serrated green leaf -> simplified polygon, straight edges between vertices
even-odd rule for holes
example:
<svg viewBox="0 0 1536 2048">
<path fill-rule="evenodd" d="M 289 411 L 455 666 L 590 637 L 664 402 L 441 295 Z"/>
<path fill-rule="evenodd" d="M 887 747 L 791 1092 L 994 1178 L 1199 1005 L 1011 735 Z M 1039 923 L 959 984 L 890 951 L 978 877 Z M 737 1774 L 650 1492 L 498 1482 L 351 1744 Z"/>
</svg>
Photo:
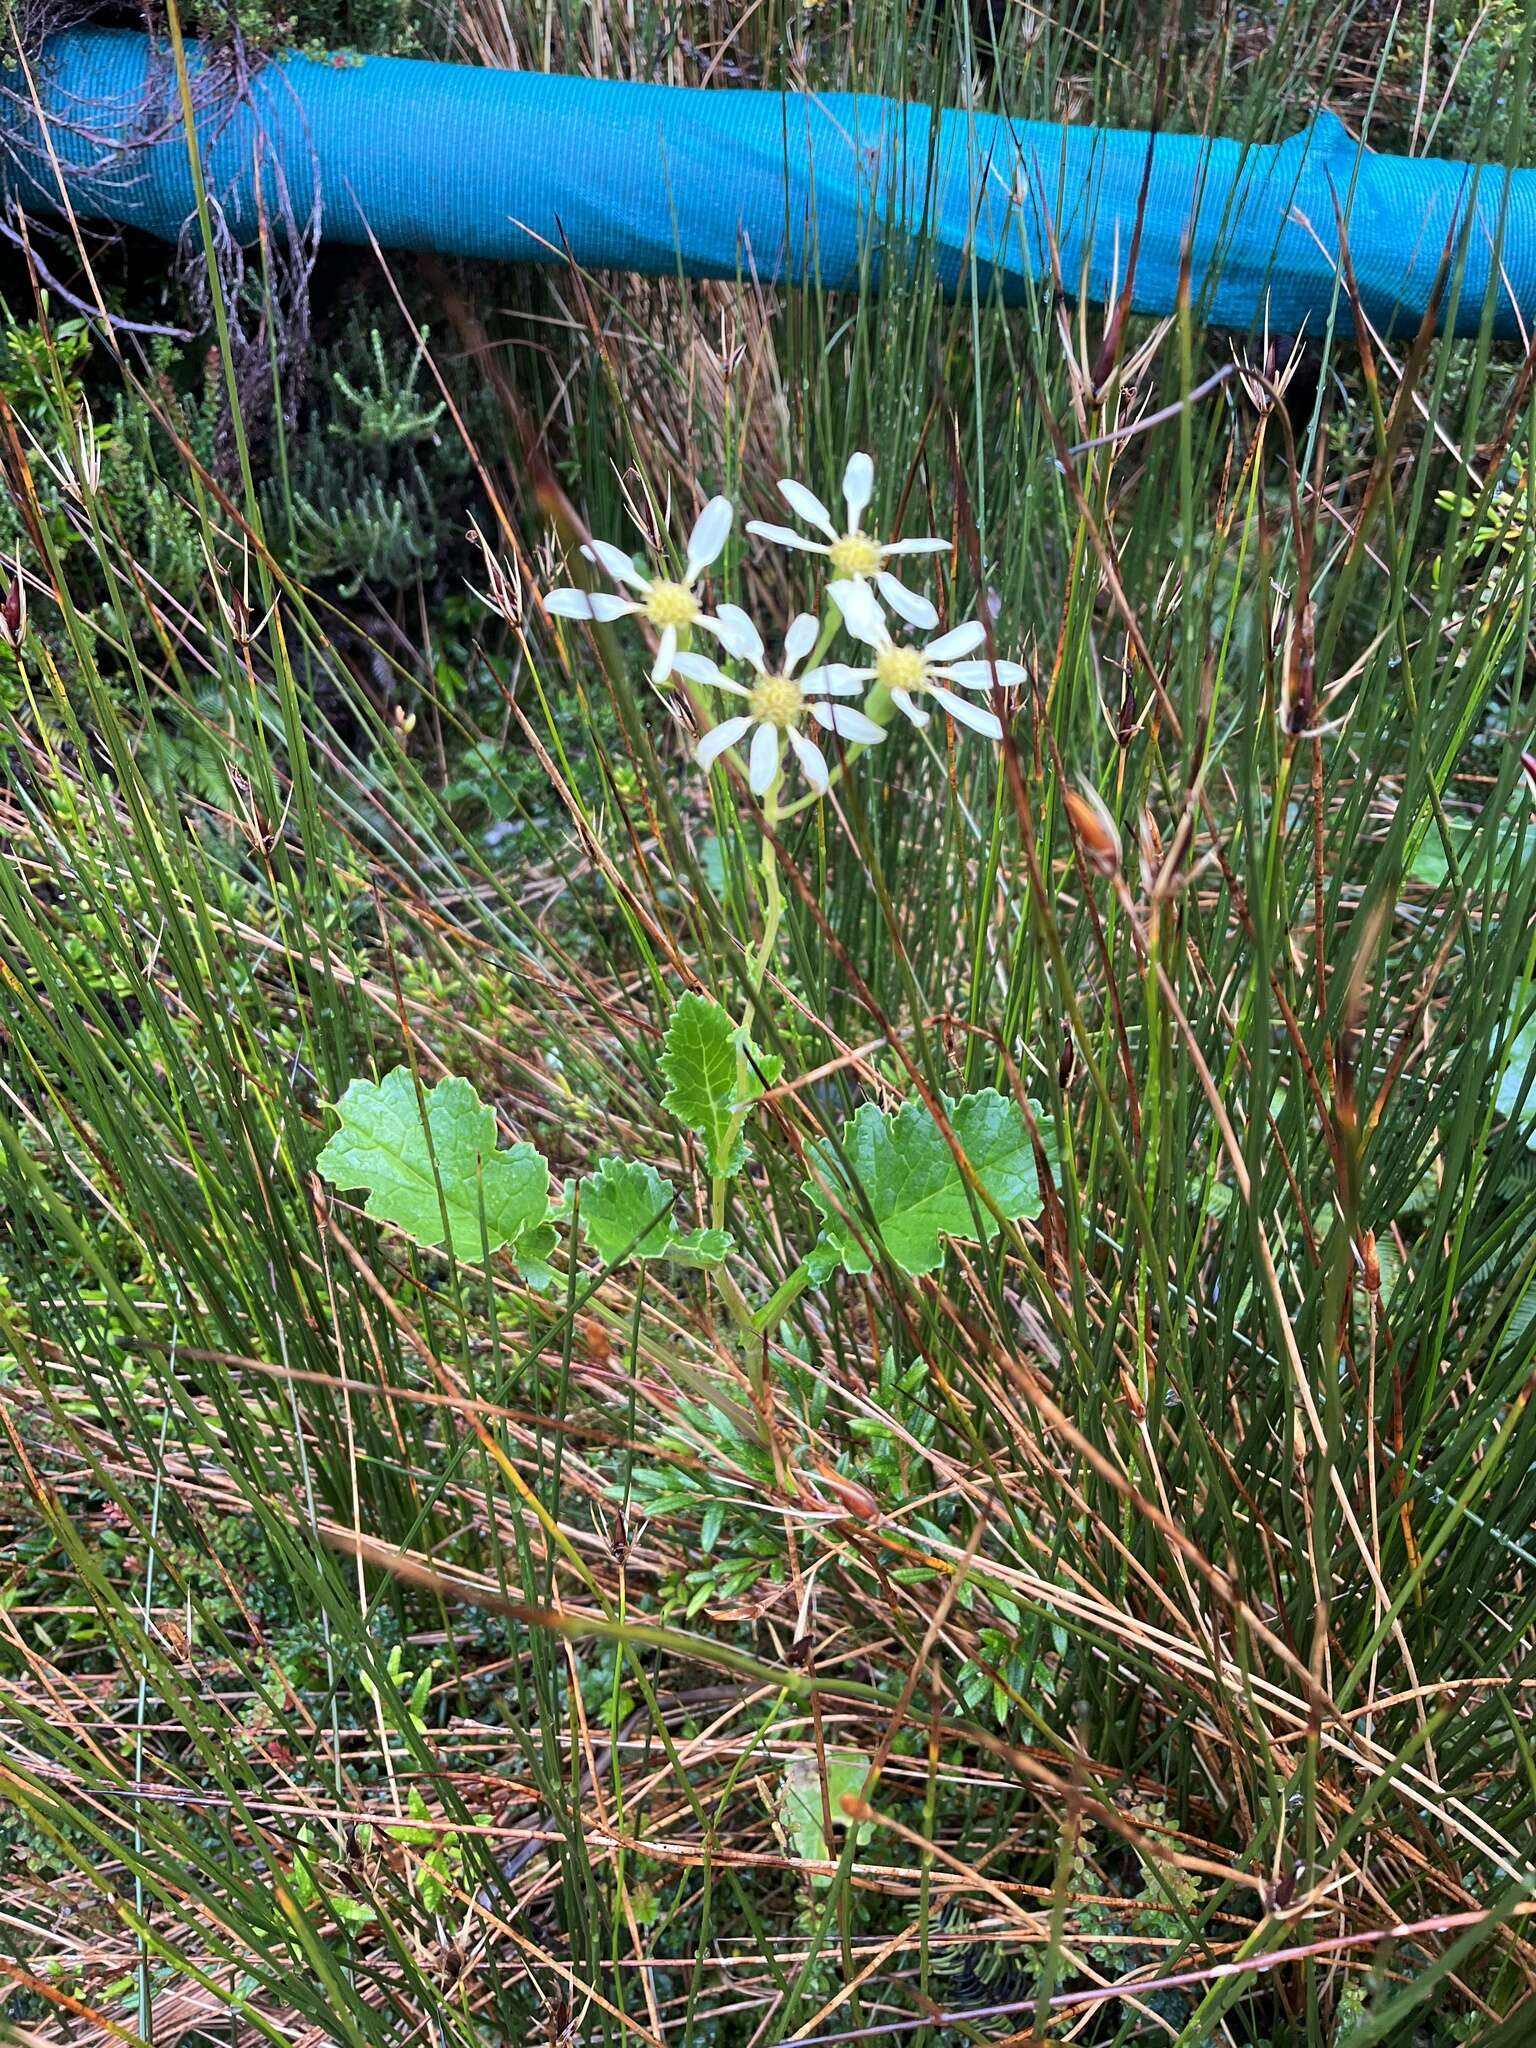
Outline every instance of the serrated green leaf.
<svg viewBox="0 0 1536 2048">
<path fill-rule="evenodd" d="M 709 1229 L 696 1230 L 670 1237 L 665 1256 L 673 1263 L 689 1267 L 706 1270 L 719 1266 L 729 1254 L 733 1245 L 732 1235 L 725 1230 Z"/>
<path fill-rule="evenodd" d="M 601 1160 L 596 1171 L 581 1180 L 581 1226 L 595 1253 L 606 1267 L 628 1259 L 665 1260 L 696 1267 L 715 1267 L 730 1253 L 730 1234 L 719 1230 L 674 1231 L 670 1212 L 676 1195 L 672 1185 L 649 1164 L 611 1157 Z"/>
<path fill-rule="evenodd" d="M 727 1013 L 711 999 L 689 992 L 680 999 L 669 1022 L 660 1063 L 669 1086 L 662 1105 L 700 1137 L 713 1175 L 739 1173 L 746 1156 L 738 1112 L 776 1082 L 782 1072 L 782 1059 L 759 1051 L 743 1028 L 733 1025 Z"/>
<path fill-rule="evenodd" d="M 547 1284 L 556 1234 L 549 1222 L 550 1186 L 546 1161 L 526 1142 L 498 1151 L 494 1116 L 465 1078 L 447 1077 L 425 1094 L 425 1126 L 410 1070 L 402 1065 L 378 1083 L 354 1080 L 336 1106 L 342 1123 L 315 1161 L 319 1171 L 340 1189 L 367 1188 L 366 1214 L 396 1226 L 427 1248 L 444 1244 L 444 1211 L 454 1256 L 471 1261 L 507 1246 L 530 1279 Z"/>
<path fill-rule="evenodd" d="M 582 1178 L 580 1185 L 580 1221 L 585 1236 L 603 1265 L 612 1266 L 628 1258 L 647 1260 L 664 1256 L 670 1232 L 670 1213 L 676 1192 L 650 1164 L 611 1157 L 600 1160 L 596 1172 Z"/>
<path fill-rule="evenodd" d="M 917 1275 L 935 1270 L 942 1261 L 944 1238 L 976 1242 L 978 1221 L 988 1241 L 998 1233 L 998 1220 L 984 1205 L 973 1203 L 944 1133 L 922 1103 L 908 1102 L 893 1118 L 867 1103 L 843 1129 L 842 1144 L 857 1185 L 857 1194 L 829 1148 L 816 1148 L 817 1166 L 826 1186 L 813 1179 L 807 1190 L 826 1220 L 812 1261 L 825 1268 L 831 1254 L 850 1272 L 868 1271 L 870 1262 L 852 1229 L 838 1212 L 840 1206 L 852 1219 L 863 1219 L 866 1203 L 886 1254 L 905 1271 Z M 1004 1216 L 1011 1220 L 1038 1215 L 1042 1205 L 1032 1145 L 1018 1104 L 989 1088 L 945 1106 L 950 1125 L 977 1179 Z"/>
<path fill-rule="evenodd" d="M 680 999 L 668 1024 L 660 1065 L 670 1085 L 662 1105 L 701 1138 L 713 1171 L 735 1172 L 741 1163 L 739 1138 L 733 1133 L 738 1071 L 735 1027 L 719 1004 L 690 992 Z"/>
</svg>

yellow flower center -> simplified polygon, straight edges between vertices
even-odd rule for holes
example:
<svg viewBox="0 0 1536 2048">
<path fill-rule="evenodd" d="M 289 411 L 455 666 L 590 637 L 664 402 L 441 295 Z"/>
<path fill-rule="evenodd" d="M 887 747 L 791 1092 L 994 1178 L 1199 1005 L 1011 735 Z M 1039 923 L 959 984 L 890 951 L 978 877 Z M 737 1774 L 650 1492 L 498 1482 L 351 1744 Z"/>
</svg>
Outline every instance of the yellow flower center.
<svg viewBox="0 0 1536 2048">
<path fill-rule="evenodd" d="M 799 683 L 783 675 L 765 675 L 751 692 L 748 702 L 749 714 L 757 721 L 782 731 L 798 722 L 803 708 L 803 696 Z"/>
<path fill-rule="evenodd" d="M 881 549 L 876 541 L 858 533 L 851 533 L 834 542 L 829 549 L 829 560 L 835 572 L 841 577 L 852 578 L 873 576 L 881 565 Z"/>
<path fill-rule="evenodd" d="M 700 606 L 692 591 L 682 584 L 665 580 L 658 580 L 651 585 L 644 601 L 644 608 L 649 621 L 659 629 L 670 628 L 680 630 L 690 626 L 699 615 Z"/>
<path fill-rule="evenodd" d="M 890 645 L 879 650 L 876 656 L 876 673 L 878 682 L 891 691 L 919 692 L 926 687 L 927 665 L 920 650 L 906 646 Z"/>
</svg>

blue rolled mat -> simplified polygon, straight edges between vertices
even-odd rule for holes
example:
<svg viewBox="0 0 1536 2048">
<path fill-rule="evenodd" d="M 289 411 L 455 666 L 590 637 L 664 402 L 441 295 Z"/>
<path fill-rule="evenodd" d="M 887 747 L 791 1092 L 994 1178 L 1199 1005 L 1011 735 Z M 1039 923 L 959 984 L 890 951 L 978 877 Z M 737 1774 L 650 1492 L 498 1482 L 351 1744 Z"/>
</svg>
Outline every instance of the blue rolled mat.
<svg viewBox="0 0 1536 2048">
<path fill-rule="evenodd" d="M 1391 333 L 1418 327 L 1450 250 L 1438 324 L 1476 332 L 1491 292 L 1494 331 L 1511 337 L 1536 315 L 1536 173 L 1377 155 L 1361 149 L 1329 114 L 1280 146 L 1101 130 L 926 108 L 875 96 L 671 88 L 386 58 L 274 61 L 258 72 L 248 98 L 232 103 L 195 45 L 199 139 L 210 189 L 239 240 L 255 238 L 259 206 L 303 220 L 318 200 L 323 238 L 500 260 L 578 263 L 587 268 L 874 288 L 891 265 L 927 262 L 945 292 L 998 287 L 1014 302 L 1057 268 L 1068 291 L 1105 303 L 1123 281 L 1150 147 L 1151 169 L 1133 304 L 1144 314 L 1174 310 L 1186 242 L 1196 305 L 1213 325 L 1288 334 L 1353 323 L 1339 280 L 1339 214 L 1360 299 L 1372 323 Z M 170 55 L 140 34 L 83 28 L 50 39 L 36 67 L 43 119 L 20 111 L 7 119 L 3 172 L 11 194 L 36 210 L 60 210 L 59 171 L 77 213 L 176 238 L 195 209 L 189 157 Z"/>
</svg>

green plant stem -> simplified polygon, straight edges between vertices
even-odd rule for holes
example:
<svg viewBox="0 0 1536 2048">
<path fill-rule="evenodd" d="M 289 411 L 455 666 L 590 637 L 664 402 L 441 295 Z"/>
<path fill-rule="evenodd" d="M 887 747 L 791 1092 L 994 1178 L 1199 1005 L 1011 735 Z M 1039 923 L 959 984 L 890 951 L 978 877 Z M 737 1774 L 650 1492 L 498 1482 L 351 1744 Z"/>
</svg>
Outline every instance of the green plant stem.
<svg viewBox="0 0 1536 2048">
<path fill-rule="evenodd" d="M 758 1333 L 771 1329 L 776 1321 L 811 1286 L 813 1277 L 807 1262 L 802 1261 L 781 1283 L 768 1300 L 752 1315 L 752 1328 Z"/>
<path fill-rule="evenodd" d="M 890 724 L 896 710 L 885 684 L 876 682 L 871 688 L 862 707 L 865 715 L 884 729 Z M 843 758 L 830 771 L 829 788 L 837 785 L 856 760 L 869 751 L 868 745 L 856 741 L 846 749 Z M 793 818 L 821 800 L 821 792 L 810 791 L 785 807 L 777 814 L 781 822 Z"/>
<path fill-rule="evenodd" d="M 750 972 L 751 989 L 743 1019 L 747 1021 L 753 1008 L 760 1001 L 762 984 L 776 944 L 783 913 L 783 895 L 778 879 L 772 832 L 782 815 L 776 800 L 779 785 L 777 781 L 766 795 L 764 802 L 765 831 L 762 839 L 760 863 L 766 902 L 763 932 Z"/>
<path fill-rule="evenodd" d="M 749 971 L 749 990 L 743 1006 L 741 1025 L 744 1033 L 761 998 L 762 983 L 777 940 L 783 912 L 783 897 L 777 874 L 772 834 L 780 816 L 776 798 L 781 781 L 777 777 L 763 799 L 765 825 L 760 860 L 766 903 L 763 932 Z M 721 1146 L 711 1184 L 711 1228 L 725 1228 L 729 1176 L 725 1169 L 749 1112 L 748 1091 L 752 1081 L 744 1050 L 737 1048 L 737 1083 L 738 1103 Z M 745 1334 L 754 1333 L 757 1327 L 749 1304 L 723 1267 L 718 1274 L 721 1294 L 738 1328 Z"/>
</svg>

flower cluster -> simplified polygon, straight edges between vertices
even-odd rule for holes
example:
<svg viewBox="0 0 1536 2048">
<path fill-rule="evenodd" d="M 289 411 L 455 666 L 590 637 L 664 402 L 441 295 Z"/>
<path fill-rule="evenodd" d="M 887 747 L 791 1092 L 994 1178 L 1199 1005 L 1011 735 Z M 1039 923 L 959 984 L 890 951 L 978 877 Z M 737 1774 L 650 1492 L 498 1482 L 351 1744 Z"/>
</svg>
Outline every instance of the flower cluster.
<svg viewBox="0 0 1536 2048">
<path fill-rule="evenodd" d="M 724 602 L 707 614 L 695 588 L 724 548 L 734 519 L 730 501 L 718 496 L 706 505 L 688 538 L 682 579 L 642 572 L 618 547 L 596 540 L 582 549 L 627 595 L 562 588 L 547 595 L 544 608 L 555 616 L 601 622 L 643 615 L 659 634 L 653 681 L 675 676 L 741 701 L 699 741 L 696 758 L 706 770 L 725 752 L 748 740 L 747 777 L 754 794 L 767 796 L 782 776 L 786 745 L 816 795 L 830 787 L 831 770 L 807 723 L 858 749 L 879 744 L 896 712 L 923 729 L 935 703 L 959 723 L 994 741 L 1003 735 L 997 715 L 967 694 L 1022 684 L 1028 672 L 1017 662 L 973 658 L 987 641 L 986 628 L 974 619 L 926 641 L 940 623 L 930 599 L 908 589 L 886 565 L 894 559 L 941 554 L 951 544 L 933 537 L 882 540 L 864 530 L 863 519 L 873 495 L 874 467 L 868 454 L 854 454 L 841 481 L 845 517 L 840 528 L 825 504 L 803 484 L 785 478 L 777 487 L 789 508 L 816 536 L 752 519 L 745 530 L 769 543 L 822 556 L 833 573 L 826 590 L 834 609 L 826 622 L 806 612 L 789 623 L 778 662 L 769 662 L 762 634 L 740 608 Z M 710 634 L 724 658 L 750 672 L 744 681 L 727 675 L 718 661 L 687 644 L 694 628 Z M 841 628 L 868 652 L 862 665 L 822 659 Z"/>
</svg>

